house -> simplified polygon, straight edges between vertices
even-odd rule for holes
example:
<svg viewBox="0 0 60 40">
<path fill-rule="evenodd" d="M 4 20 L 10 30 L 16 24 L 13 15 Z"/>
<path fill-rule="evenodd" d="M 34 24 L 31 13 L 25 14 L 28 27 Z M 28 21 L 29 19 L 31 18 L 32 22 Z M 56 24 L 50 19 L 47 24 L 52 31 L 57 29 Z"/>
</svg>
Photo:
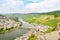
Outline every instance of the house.
<svg viewBox="0 0 60 40">
<path fill-rule="evenodd" d="M 0 17 L 0 28 L 5 28 L 3 29 L 14 27 L 15 28 L 20 27 L 20 24 L 22 23 L 18 22 L 17 22 L 13 20 L 8 18 L 9 19 L 4 18 L 6 19 L 2 18 L 2 20 Z"/>
</svg>

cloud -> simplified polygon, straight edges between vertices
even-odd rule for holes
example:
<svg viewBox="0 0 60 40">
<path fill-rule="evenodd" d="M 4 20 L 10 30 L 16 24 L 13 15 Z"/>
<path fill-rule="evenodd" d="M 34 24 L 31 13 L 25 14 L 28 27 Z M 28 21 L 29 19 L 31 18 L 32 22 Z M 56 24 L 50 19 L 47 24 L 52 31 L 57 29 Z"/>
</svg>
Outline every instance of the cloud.
<svg viewBox="0 0 60 40">
<path fill-rule="evenodd" d="M 30 1 L 34 3 L 41 1 L 43 0 L 27 0 Z"/>
<path fill-rule="evenodd" d="M 10 8 L 14 7 L 18 7 L 24 5 L 24 3 L 23 5 L 24 1 L 20 1 L 12 0 L 6 0 L 5 3 L 2 4 L 3 7 L 7 6 L 5 7 L 12 7 Z"/>
<path fill-rule="evenodd" d="M 49 12 L 49 11 L 60 10 L 60 0 L 4 0 L 2 2 L 0 2 L 0 13 L 32 13 L 32 12 L 35 13 L 36 12 L 36 13 L 39 13 L 39 12 Z M 30 1 L 30 3 L 28 4 L 28 1 Z M 24 4 L 26 2 L 26 4 Z M 26 1 L 27 1 L 27 2 Z"/>
<path fill-rule="evenodd" d="M 6 3 L 2 3 L 0 7 L 0 13 L 13 13 L 17 12 L 17 13 L 21 12 L 24 5 L 24 1 L 22 0 L 17 0 L 19 1 L 13 0 L 8 0 L 4 1 Z"/>
<path fill-rule="evenodd" d="M 60 9 L 60 0 L 44 0 L 43 2 L 33 3 L 26 5 L 26 9 L 29 9 L 30 12 L 44 12 L 56 10 Z"/>
</svg>

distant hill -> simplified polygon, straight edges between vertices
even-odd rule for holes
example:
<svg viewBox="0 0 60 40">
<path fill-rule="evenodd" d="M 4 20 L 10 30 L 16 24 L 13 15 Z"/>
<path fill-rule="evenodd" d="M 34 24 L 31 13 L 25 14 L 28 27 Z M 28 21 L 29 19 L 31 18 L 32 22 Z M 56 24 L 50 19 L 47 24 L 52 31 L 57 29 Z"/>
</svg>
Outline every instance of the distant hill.
<svg viewBox="0 0 60 40">
<path fill-rule="evenodd" d="M 6 16 L 15 17 L 19 17 L 28 16 L 32 16 L 43 15 L 51 15 L 60 16 L 60 10 L 56 11 L 55 11 L 43 13 L 30 13 L 24 14 L 16 13 L 12 14 L 14 13 L 8 14 L 3 14 Z"/>
</svg>

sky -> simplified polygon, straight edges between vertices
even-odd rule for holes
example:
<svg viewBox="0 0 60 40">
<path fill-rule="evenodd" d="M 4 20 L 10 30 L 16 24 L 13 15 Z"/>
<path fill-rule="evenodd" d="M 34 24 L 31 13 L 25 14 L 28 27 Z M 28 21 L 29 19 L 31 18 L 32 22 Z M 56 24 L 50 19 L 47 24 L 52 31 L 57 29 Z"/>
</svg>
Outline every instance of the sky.
<svg viewBox="0 0 60 40">
<path fill-rule="evenodd" d="M 0 0 L 0 13 L 4 14 L 7 13 L 36 13 L 47 12 L 51 11 L 60 10 L 60 0 Z"/>
</svg>

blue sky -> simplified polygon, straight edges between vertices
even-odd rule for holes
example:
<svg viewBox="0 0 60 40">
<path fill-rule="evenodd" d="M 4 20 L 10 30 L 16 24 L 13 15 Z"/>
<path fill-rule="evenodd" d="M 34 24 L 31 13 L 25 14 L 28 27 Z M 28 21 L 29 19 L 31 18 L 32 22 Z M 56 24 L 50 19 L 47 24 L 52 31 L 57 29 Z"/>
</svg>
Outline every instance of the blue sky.
<svg viewBox="0 0 60 40">
<path fill-rule="evenodd" d="M 9 13 L 34 13 L 47 12 L 56 10 L 60 10 L 60 0 L 0 0 L 0 13 L 4 13 L 2 14 Z"/>
</svg>

